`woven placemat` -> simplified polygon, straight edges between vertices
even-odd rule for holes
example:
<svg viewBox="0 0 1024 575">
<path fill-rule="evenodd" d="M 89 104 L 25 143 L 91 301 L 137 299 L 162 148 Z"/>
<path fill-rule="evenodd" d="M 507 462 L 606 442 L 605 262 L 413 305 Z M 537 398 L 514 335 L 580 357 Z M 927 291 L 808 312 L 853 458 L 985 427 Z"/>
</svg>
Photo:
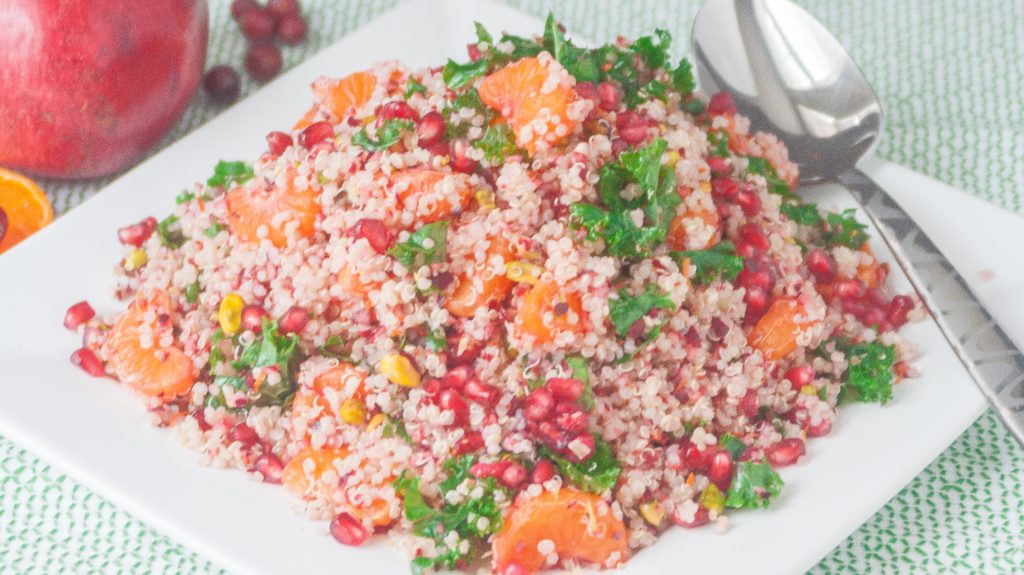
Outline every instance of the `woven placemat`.
<svg viewBox="0 0 1024 575">
<path fill-rule="evenodd" d="M 1018 29 L 1024 18 L 1024 2 L 992 0 L 808 0 L 801 3 L 822 20 L 850 50 L 876 88 L 886 110 L 886 124 L 878 155 L 922 172 L 1019 214 L 1024 186 L 1024 116 L 1020 95 L 1024 93 L 1024 36 Z M 1024 451 L 988 412 L 904 490 L 816 566 L 810 573 L 1024 573 Z M 222 569 L 157 532 L 7 440 L 0 438 L 0 573 L 223 573 Z M 508 2 L 542 18 L 550 8 L 570 29 L 588 38 L 605 41 L 618 35 L 635 36 L 662 27 L 670 30 L 684 49 L 698 1 L 557 1 L 515 0 Z M 396 1 L 303 1 L 312 29 L 308 43 L 284 51 L 285 65 L 291 67 L 394 5 Z M 208 63 L 241 65 L 245 44 L 229 16 L 227 0 L 212 0 Z M 76 184 L 42 181 L 58 215 L 66 212 L 106 184 L 110 179 Z M 164 143 L 172 142 L 217 114 L 219 110 L 200 94 Z M 243 95 L 259 87 L 246 80 Z"/>
</svg>

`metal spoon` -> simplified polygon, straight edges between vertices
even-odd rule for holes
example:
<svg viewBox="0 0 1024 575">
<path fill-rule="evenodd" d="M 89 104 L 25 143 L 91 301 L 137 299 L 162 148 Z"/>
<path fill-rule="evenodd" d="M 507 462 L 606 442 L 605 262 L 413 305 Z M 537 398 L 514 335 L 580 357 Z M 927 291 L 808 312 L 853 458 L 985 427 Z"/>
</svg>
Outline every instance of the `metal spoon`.
<svg viewBox="0 0 1024 575">
<path fill-rule="evenodd" d="M 931 315 L 995 411 L 1019 442 L 1024 443 L 1024 355 L 974 295 L 967 283 L 913 219 L 887 193 L 854 165 L 872 146 L 882 128 L 881 106 L 872 88 L 840 43 L 814 17 L 787 0 L 706 0 L 693 23 L 693 52 L 701 88 L 708 94 L 723 90 L 731 93 L 739 112 L 749 117 L 753 128 L 775 133 L 786 143 L 791 157 L 801 168 L 801 182 L 834 181 L 848 188 L 878 228 Z"/>
</svg>

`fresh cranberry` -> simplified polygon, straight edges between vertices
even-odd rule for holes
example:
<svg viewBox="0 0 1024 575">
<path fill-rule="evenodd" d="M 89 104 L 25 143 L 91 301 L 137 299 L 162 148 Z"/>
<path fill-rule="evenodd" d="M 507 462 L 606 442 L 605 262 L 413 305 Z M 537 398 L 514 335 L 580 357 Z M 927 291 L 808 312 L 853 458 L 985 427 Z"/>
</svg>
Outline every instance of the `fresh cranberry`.
<svg viewBox="0 0 1024 575">
<path fill-rule="evenodd" d="M 571 378 L 552 378 L 547 381 L 547 386 L 556 397 L 569 401 L 576 401 L 582 394 L 584 387 L 583 381 Z"/>
<path fill-rule="evenodd" d="M 458 425 L 464 424 L 468 417 L 468 409 L 467 405 L 458 392 L 452 389 L 443 389 L 439 395 L 438 404 L 442 410 L 451 411 L 454 415 L 453 424 Z"/>
<path fill-rule="evenodd" d="M 274 14 L 265 8 L 257 6 L 245 11 L 241 14 L 238 21 L 241 32 L 248 39 L 254 42 L 261 42 L 269 40 L 273 37 L 277 22 Z"/>
<path fill-rule="evenodd" d="M 304 307 L 298 306 L 291 306 L 281 317 L 279 321 L 279 332 L 283 335 L 294 333 L 300 333 L 306 326 L 309 320 L 309 313 Z"/>
<path fill-rule="evenodd" d="M 726 176 L 730 173 L 730 166 L 727 159 L 716 156 L 713 156 L 706 159 L 706 161 L 710 169 L 711 175 L 716 178 L 720 178 Z"/>
<path fill-rule="evenodd" d="M 420 146 L 426 147 L 441 141 L 444 136 L 446 129 L 446 123 L 443 115 L 436 111 L 431 111 L 423 116 L 419 121 L 417 128 L 417 135 Z"/>
<path fill-rule="evenodd" d="M 780 441 L 779 443 L 768 448 L 766 452 L 766 456 L 771 465 L 775 467 L 790 465 L 794 463 L 806 453 L 804 441 L 798 438 L 788 438 Z"/>
<path fill-rule="evenodd" d="M 474 173 L 478 165 L 477 161 L 470 158 L 468 154 L 470 147 L 469 141 L 460 138 L 452 141 L 451 146 L 451 164 L 452 169 L 458 172 L 469 174 Z"/>
<path fill-rule="evenodd" d="M 297 15 L 301 13 L 301 8 L 298 0 L 267 0 L 266 5 L 266 9 L 277 18 L 283 18 L 290 15 Z"/>
<path fill-rule="evenodd" d="M 285 16 L 279 21 L 277 29 L 277 36 L 284 44 L 294 46 L 302 43 L 306 38 L 308 34 L 308 27 L 305 19 L 301 15 L 294 14 Z"/>
<path fill-rule="evenodd" d="M 499 481 L 506 487 L 512 489 L 518 488 L 527 478 L 527 471 L 525 467 L 518 463 L 510 463 L 504 470 L 499 477 Z"/>
<path fill-rule="evenodd" d="M 292 137 L 287 133 L 279 131 L 273 131 L 267 134 L 266 139 L 268 143 L 268 149 L 271 154 L 275 156 L 281 155 L 288 147 L 292 146 L 294 142 Z"/>
<path fill-rule="evenodd" d="M 903 295 L 898 295 L 893 298 L 888 307 L 888 320 L 896 329 L 907 323 L 909 312 L 914 308 L 914 302 L 909 296 Z"/>
<path fill-rule="evenodd" d="M 816 249 L 808 252 L 805 259 L 808 270 L 815 278 L 819 282 L 826 283 L 830 282 L 834 279 L 837 269 L 837 265 L 833 257 L 821 249 Z"/>
<path fill-rule="evenodd" d="M 531 473 L 531 483 L 543 483 L 551 479 L 555 474 L 555 469 L 553 463 L 547 459 L 541 459 L 535 465 Z"/>
<path fill-rule="evenodd" d="M 736 114 L 737 110 L 733 98 L 730 93 L 722 91 L 715 94 L 711 97 L 707 105 L 707 112 L 712 115 L 731 115 Z"/>
<path fill-rule="evenodd" d="M 245 66 L 246 70 L 252 78 L 258 82 L 265 82 L 271 79 L 279 73 L 283 66 L 283 59 L 281 53 L 275 45 L 271 44 L 257 44 L 250 46 L 245 56 Z"/>
<path fill-rule="evenodd" d="M 65 314 L 64 325 L 67 329 L 74 331 L 80 326 L 93 318 L 96 314 L 94 310 L 87 301 L 81 301 L 69 307 Z"/>
<path fill-rule="evenodd" d="M 678 511 L 673 513 L 671 516 L 672 520 L 675 524 L 685 528 L 694 528 L 702 526 L 709 522 L 708 510 L 704 506 L 699 506 L 693 518 L 689 520 L 685 520 L 679 515 Z"/>
<path fill-rule="evenodd" d="M 532 391 L 527 397 L 525 403 L 525 407 L 523 411 L 525 417 L 530 420 L 537 421 L 545 420 L 555 405 L 555 401 L 551 392 L 545 386 Z"/>
<path fill-rule="evenodd" d="M 139 247 L 150 237 L 157 226 L 158 222 L 154 217 L 147 217 L 140 222 L 118 229 L 117 234 L 119 242 L 124 245 L 130 245 Z"/>
<path fill-rule="evenodd" d="M 266 310 L 261 306 L 257 304 L 248 304 L 242 309 L 241 322 L 242 328 L 257 334 L 261 333 L 262 329 L 262 323 L 264 318 L 268 317 Z"/>
<path fill-rule="evenodd" d="M 618 114 L 616 121 L 616 127 L 618 135 L 626 144 L 635 145 L 642 143 L 647 137 L 648 124 L 646 119 L 643 115 L 636 112 L 627 110 Z"/>
<path fill-rule="evenodd" d="M 763 251 L 767 251 L 770 246 L 769 240 L 760 227 L 755 223 L 747 223 L 740 226 L 737 231 L 742 242 L 752 247 L 756 250 Z"/>
<path fill-rule="evenodd" d="M 493 407 L 500 398 L 500 393 L 498 389 L 492 386 L 481 383 L 478 379 L 474 378 L 466 382 L 463 391 L 467 398 L 477 403 L 486 407 Z"/>
<path fill-rule="evenodd" d="M 590 458 L 593 454 L 596 448 L 596 441 L 593 435 L 589 433 L 580 433 L 569 442 L 564 452 L 564 456 L 570 461 L 574 463 L 580 463 Z"/>
<path fill-rule="evenodd" d="M 731 483 L 733 476 L 733 462 L 731 454 L 726 450 L 716 452 L 711 461 L 708 471 L 708 479 L 718 487 L 723 492 L 727 491 Z"/>
<path fill-rule="evenodd" d="M 393 240 L 393 235 L 384 222 L 378 219 L 364 218 L 357 221 L 347 232 L 348 237 L 365 239 L 376 252 L 382 254 L 387 252 L 391 245 Z"/>
<path fill-rule="evenodd" d="M 211 100 L 220 105 L 225 105 L 233 103 L 239 97 L 241 88 L 241 80 L 239 74 L 231 65 L 219 65 L 211 68 L 204 74 L 203 85 L 204 90 Z"/>
<path fill-rule="evenodd" d="M 417 112 L 407 103 L 400 100 L 385 103 L 378 107 L 376 112 L 378 125 L 384 121 L 391 119 L 401 119 L 415 121 L 420 120 Z"/>
<path fill-rule="evenodd" d="M 249 447 L 255 444 L 260 440 L 259 436 L 255 430 L 244 422 L 240 422 L 229 429 L 227 436 L 229 443 L 239 442 L 244 447 Z"/>
<path fill-rule="evenodd" d="M 757 416 L 759 410 L 758 395 L 756 390 L 750 389 L 740 401 L 739 405 L 741 412 L 749 418 L 753 418 Z"/>
<path fill-rule="evenodd" d="M 483 448 L 484 446 L 484 441 L 481 433 L 470 431 L 457 441 L 455 448 L 457 454 L 462 455 L 473 453 Z"/>
<path fill-rule="evenodd" d="M 283 462 L 275 455 L 271 453 L 266 453 L 257 459 L 254 465 L 254 470 L 260 473 L 263 477 L 263 482 L 274 484 L 282 484 Z"/>
<path fill-rule="evenodd" d="M 339 513 L 330 523 L 330 532 L 333 538 L 344 545 L 353 546 L 360 546 L 368 539 L 369 534 L 366 528 L 357 520 L 347 513 Z"/>
<path fill-rule="evenodd" d="M 790 382 L 793 389 L 798 390 L 807 385 L 811 384 L 816 374 L 814 368 L 806 364 L 802 364 L 791 368 L 785 373 L 784 378 Z"/>
<path fill-rule="evenodd" d="M 622 97 L 622 92 L 616 83 L 605 81 L 599 84 L 596 90 L 598 98 L 598 104 L 600 108 L 608 112 L 612 112 L 617 110 L 621 107 Z"/>
<path fill-rule="evenodd" d="M 326 140 L 334 136 L 334 127 L 330 122 L 324 121 L 319 121 L 308 126 L 299 133 L 298 140 L 299 144 L 307 149 L 318 143 Z"/>
<path fill-rule="evenodd" d="M 71 353 L 70 359 L 71 363 L 77 366 L 91 376 L 96 377 L 101 377 L 105 375 L 105 369 L 103 364 L 93 351 L 85 346 Z"/>
</svg>

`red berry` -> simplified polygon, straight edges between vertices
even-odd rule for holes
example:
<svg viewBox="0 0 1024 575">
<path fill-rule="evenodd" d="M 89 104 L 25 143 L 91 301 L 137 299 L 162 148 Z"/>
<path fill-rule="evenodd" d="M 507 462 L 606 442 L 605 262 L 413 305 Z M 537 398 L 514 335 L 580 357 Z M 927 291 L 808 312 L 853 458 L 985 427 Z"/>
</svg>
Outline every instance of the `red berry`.
<svg viewBox="0 0 1024 575">
<path fill-rule="evenodd" d="M 547 381 L 547 386 L 552 393 L 557 397 L 569 401 L 576 401 L 582 394 L 584 387 L 583 381 L 571 378 L 552 378 Z"/>
<path fill-rule="evenodd" d="M 339 513 L 330 523 L 330 534 L 340 543 L 350 546 L 360 546 L 368 539 L 369 534 L 366 528 L 357 520 L 347 513 Z"/>
<path fill-rule="evenodd" d="M 770 246 L 769 240 L 760 227 L 755 223 L 747 223 L 740 226 L 737 230 L 741 241 L 755 249 L 755 250 L 764 251 L 768 250 Z"/>
<path fill-rule="evenodd" d="M 707 471 L 714 453 L 714 448 L 708 447 L 701 449 L 689 442 L 683 452 L 683 462 L 686 467 L 695 471 Z"/>
<path fill-rule="evenodd" d="M 511 489 L 515 489 L 525 481 L 527 477 L 527 471 L 525 467 L 518 463 L 510 463 L 504 470 L 499 477 L 499 481 L 506 487 Z"/>
<path fill-rule="evenodd" d="M 478 164 L 476 160 L 474 160 L 468 156 L 470 145 L 467 140 L 460 138 L 452 141 L 451 146 L 451 166 L 453 170 L 464 173 L 471 174 L 475 171 Z"/>
<path fill-rule="evenodd" d="M 309 318 L 309 314 L 307 310 L 300 306 L 291 306 L 281 317 L 279 321 L 279 333 L 283 335 L 301 332 L 307 325 Z"/>
<path fill-rule="evenodd" d="M 768 297 L 767 292 L 763 289 L 758 287 L 754 287 L 747 290 L 744 296 L 744 301 L 746 304 L 746 318 L 749 320 L 755 320 L 761 317 L 768 309 Z"/>
<path fill-rule="evenodd" d="M 531 483 L 543 483 L 552 478 L 555 474 L 555 469 L 553 463 L 547 459 L 541 459 L 535 465 L 531 473 Z"/>
<path fill-rule="evenodd" d="M 788 438 L 782 440 L 777 444 L 767 449 L 766 456 L 771 465 L 775 467 L 790 465 L 794 463 L 806 453 L 804 441 L 798 438 Z"/>
<path fill-rule="evenodd" d="M 731 454 L 726 451 L 719 451 L 713 456 L 708 472 L 708 479 L 718 487 L 723 492 L 727 491 L 731 483 L 733 476 L 733 462 Z"/>
<path fill-rule="evenodd" d="M 241 82 L 239 74 L 231 65 L 219 65 L 211 68 L 205 74 L 203 80 L 203 88 L 212 101 L 220 105 L 226 105 L 234 102 L 240 96 Z"/>
<path fill-rule="evenodd" d="M 153 217 L 148 217 L 137 223 L 118 229 L 117 234 L 119 242 L 124 245 L 131 245 L 139 248 L 152 234 L 158 224 L 157 220 Z"/>
<path fill-rule="evenodd" d="M 283 66 L 283 59 L 281 54 L 277 47 L 271 44 L 257 44 L 249 47 L 245 57 L 245 67 L 250 76 L 258 82 L 264 82 L 268 81 L 278 74 Z"/>
<path fill-rule="evenodd" d="M 67 329 L 74 331 L 80 326 L 95 317 L 95 312 L 91 306 L 87 301 L 81 301 L 69 307 L 65 314 L 64 325 Z"/>
<path fill-rule="evenodd" d="M 324 121 L 319 121 L 308 126 L 298 135 L 298 141 L 300 145 L 308 149 L 312 147 L 316 144 L 326 140 L 334 136 L 334 127 L 330 122 Z"/>
<path fill-rule="evenodd" d="M 257 6 L 244 11 L 241 15 L 238 20 L 240 30 L 245 37 L 251 41 L 258 42 L 270 40 L 274 35 L 277 22 L 273 13 L 262 7 Z"/>
<path fill-rule="evenodd" d="M 815 278 L 819 282 L 826 283 L 830 282 L 834 279 L 837 269 L 837 265 L 833 257 L 821 249 L 809 251 L 805 259 L 808 270 Z"/>
<path fill-rule="evenodd" d="M 844 300 L 855 300 L 860 298 L 864 295 L 865 287 L 862 281 L 858 279 L 843 279 L 835 282 L 833 286 L 835 295 Z"/>
<path fill-rule="evenodd" d="M 263 482 L 274 484 L 282 484 L 283 462 L 275 455 L 271 453 L 266 453 L 257 459 L 254 465 L 254 470 L 259 472 L 263 477 Z"/>
<path fill-rule="evenodd" d="M 446 123 L 443 115 L 436 111 L 431 111 L 421 118 L 417 127 L 417 135 L 420 146 L 425 147 L 440 142 L 444 135 L 446 130 Z"/>
<path fill-rule="evenodd" d="M 554 398 L 551 392 L 546 388 L 541 387 L 533 391 L 527 396 L 523 412 L 525 417 L 530 420 L 539 421 L 546 419 L 554 406 L 555 402 Z"/>
<path fill-rule="evenodd" d="M 735 199 L 735 203 L 740 207 L 745 215 L 750 216 L 755 216 L 761 211 L 761 201 L 755 189 L 751 187 L 745 187 L 740 190 Z"/>
<path fill-rule="evenodd" d="M 470 454 L 476 452 L 484 447 L 484 441 L 481 433 L 472 431 L 466 433 L 463 437 L 458 440 L 455 447 L 456 453 L 460 455 Z"/>
<path fill-rule="evenodd" d="M 73 352 L 70 358 L 71 363 L 79 367 L 88 374 L 94 377 L 101 377 L 105 375 L 105 369 L 103 364 L 91 349 L 83 347 Z"/>
<path fill-rule="evenodd" d="M 376 109 L 377 123 L 379 126 L 383 121 L 391 119 L 402 119 L 414 121 L 420 120 L 418 114 L 407 102 L 398 100 L 385 103 Z"/>
<path fill-rule="evenodd" d="M 459 388 L 463 387 L 470 379 L 473 375 L 472 369 L 466 365 L 460 365 L 460 366 L 450 369 L 442 379 L 442 382 L 447 386 Z"/>
<path fill-rule="evenodd" d="M 714 197 L 727 201 L 733 201 L 737 196 L 739 192 L 739 185 L 735 179 L 725 176 L 716 177 L 711 180 L 712 192 Z"/>
<path fill-rule="evenodd" d="M 276 156 L 281 155 L 286 149 L 294 144 L 293 138 L 287 133 L 279 131 L 271 131 L 266 137 L 268 144 L 268 148 L 270 153 Z"/>
<path fill-rule="evenodd" d="M 617 115 L 616 122 L 616 127 L 619 137 L 626 143 L 630 145 L 640 144 L 646 139 L 647 135 L 648 124 L 645 116 L 636 112 L 627 110 Z"/>
<path fill-rule="evenodd" d="M 794 390 L 800 390 L 803 386 L 811 384 L 816 374 L 814 368 L 806 364 L 791 367 L 785 374 L 783 378 L 790 382 Z"/>
<path fill-rule="evenodd" d="M 277 31 L 277 36 L 284 44 L 293 46 L 302 43 L 306 38 L 308 33 L 308 29 L 306 21 L 302 15 L 288 15 L 283 17 L 278 24 Z"/>
<path fill-rule="evenodd" d="M 438 404 L 442 410 L 451 411 L 454 415 L 453 424 L 460 425 L 466 421 L 468 417 L 468 408 L 466 403 L 462 398 L 457 391 L 450 389 L 443 389 L 439 395 Z"/>
<path fill-rule="evenodd" d="M 391 245 L 393 239 L 393 235 L 382 220 L 367 218 L 363 218 L 356 222 L 347 232 L 348 237 L 365 239 L 376 252 L 382 254 L 387 252 Z"/>
<path fill-rule="evenodd" d="M 474 378 L 466 382 L 463 388 L 463 392 L 467 398 L 477 403 L 486 407 L 494 407 L 500 398 L 500 393 L 498 389 L 492 386 L 481 383 L 478 379 Z"/>
<path fill-rule="evenodd" d="M 722 91 L 715 94 L 711 97 L 707 105 L 707 112 L 712 115 L 731 115 L 737 112 L 732 96 L 727 92 Z"/>
<path fill-rule="evenodd" d="M 266 311 L 262 306 L 255 304 L 246 304 L 242 311 L 241 320 L 242 328 L 257 334 L 262 333 L 262 322 L 265 317 L 269 317 Z"/>
</svg>

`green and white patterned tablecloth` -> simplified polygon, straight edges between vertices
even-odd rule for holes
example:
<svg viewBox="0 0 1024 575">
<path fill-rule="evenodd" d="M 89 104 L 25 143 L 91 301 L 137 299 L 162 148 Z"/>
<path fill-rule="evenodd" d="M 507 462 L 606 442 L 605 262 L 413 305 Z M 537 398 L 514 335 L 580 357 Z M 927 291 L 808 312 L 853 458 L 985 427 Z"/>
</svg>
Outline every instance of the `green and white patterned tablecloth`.
<svg viewBox="0 0 1024 575">
<path fill-rule="evenodd" d="M 881 156 L 930 175 L 1012 211 L 1022 212 L 1024 171 L 1024 0 L 805 0 L 801 2 L 839 36 L 876 87 L 886 111 L 886 130 L 878 151 Z M 894 499 L 818 564 L 811 573 L 1024 573 L 1024 452 L 988 412 Z M 143 524 L 7 440 L 0 438 L 0 573 L 115 573 L 119 574 L 223 573 L 222 569 Z M 514 0 L 510 3 L 541 17 L 552 8 L 571 30 L 595 40 L 608 40 L 620 33 L 631 37 L 665 26 L 685 45 L 699 0 L 657 1 Z M 394 0 L 375 1 L 303 0 L 313 28 L 307 44 L 285 50 L 285 66 L 294 65 L 396 4 Z M 230 63 L 240 67 L 245 44 L 228 15 L 228 0 L 212 0 L 208 64 Z M 71 209 L 107 182 L 72 185 L 42 181 L 59 214 Z M 219 111 L 200 95 L 166 141 L 173 141 L 214 116 Z M 243 90 L 246 95 L 258 87 L 246 81 Z"/>
</svg>

